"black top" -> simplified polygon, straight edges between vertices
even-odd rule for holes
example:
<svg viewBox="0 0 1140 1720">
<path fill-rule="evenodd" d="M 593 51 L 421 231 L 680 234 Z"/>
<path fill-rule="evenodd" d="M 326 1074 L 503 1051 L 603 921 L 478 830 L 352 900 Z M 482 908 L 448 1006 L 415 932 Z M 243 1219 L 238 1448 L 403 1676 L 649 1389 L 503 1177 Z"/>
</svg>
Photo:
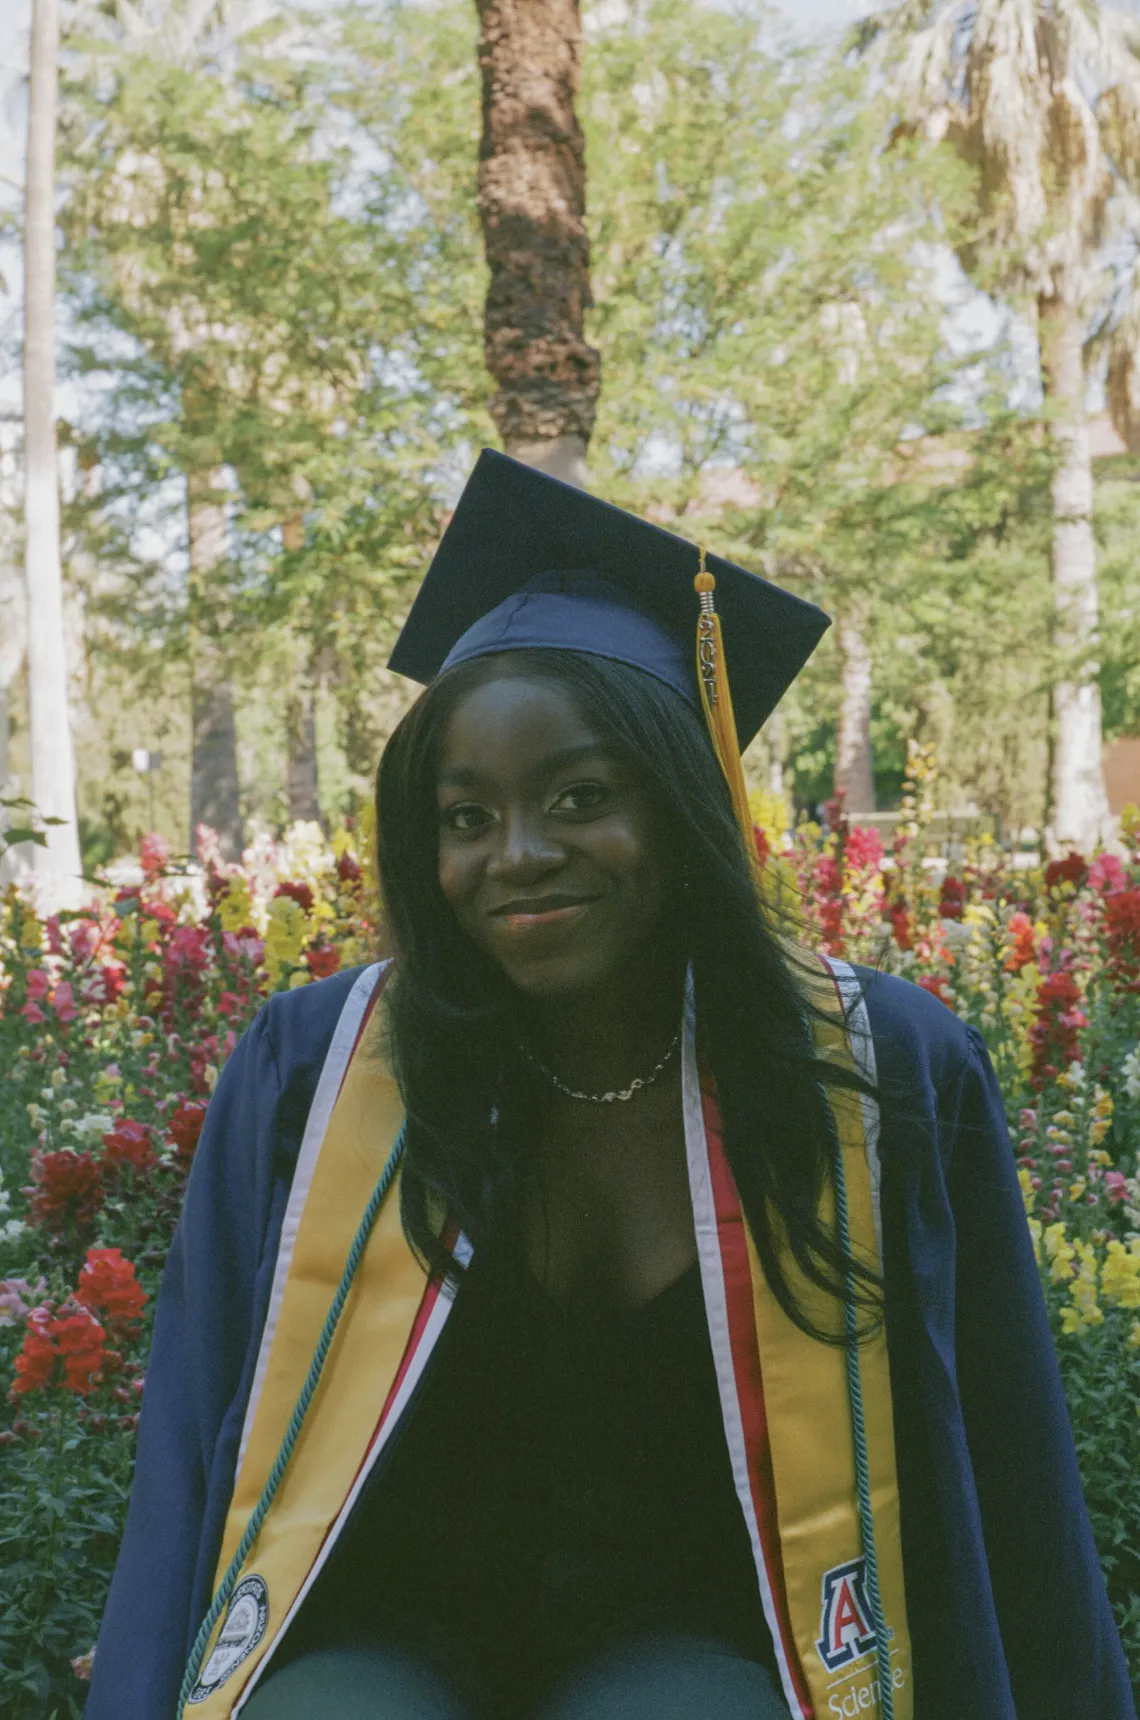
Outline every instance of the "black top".
<svg viewBox="0 0 1140 1720">
<path fill-rule="evenodd" d="M 526 1710 L 572 1660 L 616 1638 L 645 1631 L 674 1630 L 716 1639 L 775 1670 L 749 1539 L 731 1475 L 697 1265 L 640 1309 L 599 1314 L 561 1308 L 533 1279 L 513 1283 L 481 1260 L 470 1271 L 407 1420 L 275 1657 L 282 1664 L 315 1647 L 382 1642 L 404 1643 L 442 1661 L 476 1705 L 500 1717 Z"/>
</svg>

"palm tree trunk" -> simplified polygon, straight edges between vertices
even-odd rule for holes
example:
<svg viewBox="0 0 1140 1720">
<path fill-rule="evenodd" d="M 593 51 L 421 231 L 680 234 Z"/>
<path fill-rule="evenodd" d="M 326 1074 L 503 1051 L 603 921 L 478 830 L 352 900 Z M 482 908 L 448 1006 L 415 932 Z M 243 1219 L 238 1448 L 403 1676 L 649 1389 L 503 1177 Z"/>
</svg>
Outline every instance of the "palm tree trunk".
<svg viewBox="0 0 1140 1720">
<path fill-rule="evenodd" d="M 497 389 L 490 407 L 507 452 L 569 481 L 585 485 L 587 447 L 593 429 L 600 381 L 600 355 L 584 339 L 584 313 L 590 304 L 589 243 L 585 223 L 585 145 L 574 107 L 580 76 L 581 25 L 578 0 L 476 0 L 481 24 L 479 56 L 484 96 L 478 200 L 490 277 L 485 309 L 485 356 Z"/>
<path fill-rule="evenodd" d="M 1091 458 L 1085 408 L 1084 328 L 1077 308 L 1058 296 L 1039 303 L 1039 329 L 1046 400 L 1053 411 L 1052 432 L 1059 460 L 1052 483 L 1053 523 L 1052 561 L 1057 644 L 1063 659 L 1061 677 L 1053 688 L 1055 720 L 1054 809 L 1056 841 L 1090 851 L 1112 833 L 1102 766 L 1102 719 L 1097 660 L 1098 603 Z"/>
<path fill-rule="evenodd" d="M 198 829 L 201 824 L 216 832 L 223 859 L 240 858 L 243 842 L 236 750 L 236 732 L 233 691 L 219 635 L 218 592 L 210 588 L 226 558 L 227 527 L 224 504 L 218 499 L 224 483 L 218 472 L 187 476 L 188 532 L 192 633 L 191 694 L 192 714 L 191 815 L 191 852 L 199 852 Z"/>
<path fill-rule="evenodd" d="M 54 417 L 55 194 L 54 176 L 60 27 L 59 0 L 34 0 L 30 68 L 24 246 L 24 375 L 27 628 L 32 795 L 41 815 L 63 821 L 47 828 L 47 846 L 33 851 L 36 870 L 60 905 L 77 905 L 83 894 L 75 793 L 75 758 L 70 726 L 68 678 L 64 635 L 57 450 Z"/>
<path fill-rule="evenodd" d="M 851 601 L 837 618 L 836 635 L 840 658 L 841 696 L 836 745 L 835 789 L 844 793 L 846 809 L 854 814 L 875 811 L 875 796 L 870 723 L 872 703 L 872 658 L 866 630 L 866 616 L 860 604 Z"/>
</svg>

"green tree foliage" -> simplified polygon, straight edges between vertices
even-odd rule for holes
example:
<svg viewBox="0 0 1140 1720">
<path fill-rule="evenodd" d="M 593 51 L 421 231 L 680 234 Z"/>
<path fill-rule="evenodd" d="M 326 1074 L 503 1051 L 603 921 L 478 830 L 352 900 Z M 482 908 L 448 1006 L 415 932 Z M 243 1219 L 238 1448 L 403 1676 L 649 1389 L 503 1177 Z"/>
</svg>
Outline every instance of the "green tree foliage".
<svg viewBox="0 0 1140 1720">
<path fill-rule="evenodd" d="M 284 33 L 227 63 L 176 64 L 114 45 L 88 48 L 82 75 L 68 89 L 68 286 L 80 335 L 71 358 L 93 404 L 81 451 L 91 474 L 82 503 L 88 544 L 99 565 L 89 613 L 141 653 L 157 685 L 208 627 L 244 678 L 297 647 L 342 687 L 352 729 L 354 692 L 374 673 L 440 524 L 443 500 L 472 441 L 487 439 L 477 304 L 483 287 L 473 228 L 474 159 L 468 135 L 477 122 L 477 83 L 470 42 L 453 13 L 421 36 L 406 13 L 371 17 L 349 16 L 333 34 L 336 54 L 297 55 Z M 230 556 L 205 589 L 171 571 L 185 538 L 182 479 L 209 476 L 211 498 L 227 506 Z M 435 90 L 442 98 L 409 108 L 408 95 Z"/>
<path fill-rule="evenodd" d="M 80 431 L 90 633 L 101 663 L 127 646 L 156 689 L 170 684 L 170 658 L 192 652 L 193 599 L 172 549 L 183 543 L 183 475 L 209 471 L 227 508 L 231 553 L 217 584 L 203 595 L 244 689 L 246 734 L 258 723 L 255 776 L 273 781 L 273 734 L 284 728 L 281 690 L 298 663 L 325 683 L 336 721 L 336 794 L 363 780 L 402 696 L 383 680 L 382 659 L 474 449 L 493 438 L 482 352 L 483 262 L 475 197 L 480 116 L 475 11 L 464 0 L 377 4 L 280 24 L 270 36 L 185 65 L 105 47 L 67 92 L 67 277 L 89 410 Z M 969 241 L 970 173 L 945 151 L 891 134 L 862 72 L 783 45 L 758 11 L 642 0 L 626 9 L 587 8 L 582 98 L 595 305 L 587 335 L 603 354 L 603 391 L 591 457 L 591 486 L 708 541 L 842 614 L 857 607 L 874 661 L 874 729 L 885 784 L 910 735 L 939 743 L 945 781 L 1012 823 L 1043 814 L 1051 647 L 1046 520 L 1052 457 L 1038 419 L 1004 405 L 1001 349 L 987 358 L 948 347 L 938 259 Z M 839 681 L 833 640 L 790 699 L 785 727 L 802 800 L 829 788 Z M 281 812 L 264 789 L 253 809 Z"/>
<path fill-rule="evenodd" d="M 633 506 L 652 506 L 840 614 L 859 609 L 874 653 L 879 734 L 887 741 L 917 731 L 943 744 L 950 780 L 1013 819 L 1039 815 L 1043 764 L 1027 731 L 1026 699 L 1043 727 L 1042 665 L 1049 646 L 1044 594 L 1048 545 L 1037 523 L 1051 469 L 1035 426 L 1005 409 L 979 355 L 949 351 L 936 273 L 948 242 L 963 243 L 971 177 L 937 150 L 890 138 L 888 117 L 859 72 L 784 48 L 755 14 L 702 11 L 699 30 L 679 0 L 651 0 L 592 34 L 585 102 L 594 240 L 595 337 L 603 351 L 605 385 L 593 453 L 609 492 Z M 830 640 L 788 704 L 793 755 L 800 754 L 800 796 L 812 799 L 828 790 L 838 695 L 834 645 Z"/>
</svg>

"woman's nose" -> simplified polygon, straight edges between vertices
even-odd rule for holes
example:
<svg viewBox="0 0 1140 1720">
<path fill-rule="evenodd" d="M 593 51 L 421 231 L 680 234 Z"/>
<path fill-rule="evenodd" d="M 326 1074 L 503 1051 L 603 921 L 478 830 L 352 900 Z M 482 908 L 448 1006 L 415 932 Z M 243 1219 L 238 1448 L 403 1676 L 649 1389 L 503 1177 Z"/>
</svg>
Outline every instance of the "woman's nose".
<svg viewBox="0 0 1140 1720">
<path fill-rule="evenodd" d="M 500 840 L 489 863 L 489 872 L 501 879 L 516 879 L 523 882 L 527 877 L 540 876 L 562 864 L 565 857 L 561 846 L 552 839 L 541 818 L 519 811 L 503 817 L 500 824 Z"/>
</svg>

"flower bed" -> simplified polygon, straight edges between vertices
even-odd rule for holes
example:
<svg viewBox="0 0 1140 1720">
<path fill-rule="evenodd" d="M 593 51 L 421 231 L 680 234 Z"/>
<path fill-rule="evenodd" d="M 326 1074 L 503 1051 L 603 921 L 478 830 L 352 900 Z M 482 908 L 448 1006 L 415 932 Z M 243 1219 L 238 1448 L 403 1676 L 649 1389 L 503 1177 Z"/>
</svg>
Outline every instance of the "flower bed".
<svg viewBox="0 0 1140 1720">
<path fill-rule="evenodd" d="M 327 845 L 315 828 L 298 826 L 284 843 L 260 842 L 237 868 L 210 863 L 203 878 L 173 864 L 159 841 L 144 843 L 140 882 L 104 892 L 90 910 L 39 920 L 15 889 L 0 908 L 0 1061 L 7 1089 L 0 1119 L 0 1409 L 0 1542 L 6 1581 L 0 1624 L 0 1713 L 18 1720 L 77 1715 L 124 1513 L 155 1295 L 210 1093 L 219 1069 L 265 996 L 366 959 L 375 943 L 376 904 L 368 889 L 367 843 L 347 830 Z M 984 1032 L 1003 1085 L 1025 1201 L 1059 1349 L 1095 1533 L 1135 1679 L 1140 1673 L 1140 858 L 1069 858 L 1032 874 L 1015 869 L 990 843 L 969 845 L 947 871 L 926 857 L 921 814 L 923 758 L 916 756 L 903 822 L 891 853 L 831 807 L 830 829 L 783 830 L 779 807 L 757 803 L 766 893 L 820 948 L 907 974 Z M 1134 847 L 1140 839 L 1140 816 L 1125 831 Z"/>
</svg>

